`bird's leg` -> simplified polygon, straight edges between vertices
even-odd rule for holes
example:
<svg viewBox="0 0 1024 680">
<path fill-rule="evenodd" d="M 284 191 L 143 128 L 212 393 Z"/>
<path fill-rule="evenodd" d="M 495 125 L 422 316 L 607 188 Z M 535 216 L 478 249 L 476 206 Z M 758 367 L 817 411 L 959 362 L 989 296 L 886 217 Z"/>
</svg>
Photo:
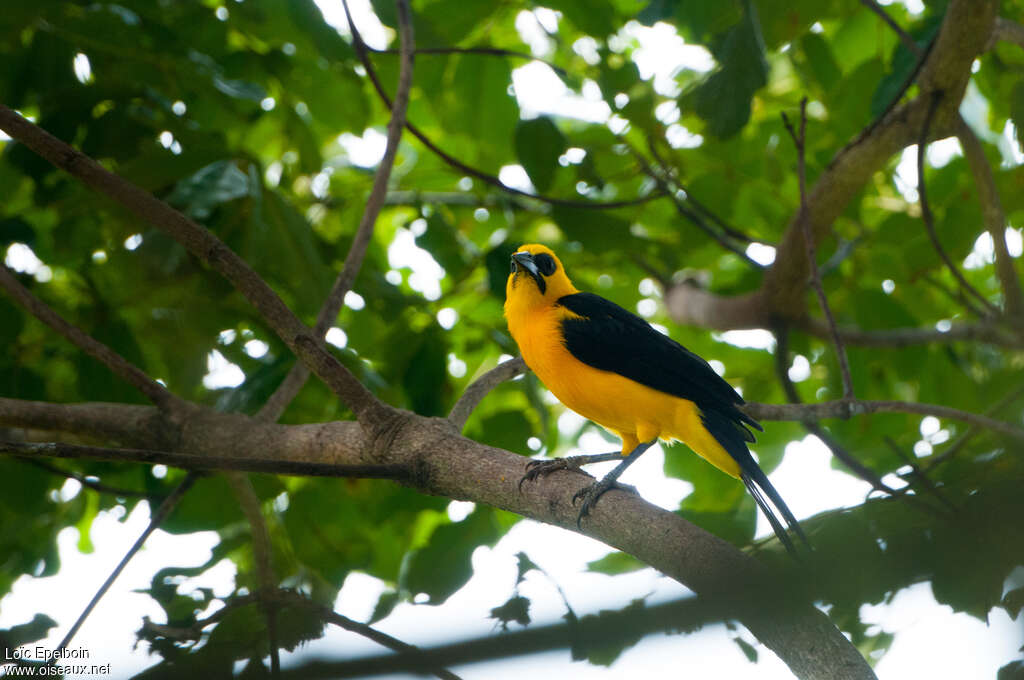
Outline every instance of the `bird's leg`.
<svg viewBox="0 0 1024 680">
<path fill-rule="evenodd" d="M 519 482 L 520 491 L 524 481 L 533 481 L 538 478 L 545 476 L 557 470 L 576 470 L 585 465 L 622 459 L 622 454 L 618 451 L 608 453 L 571 456 L 546 460 L 530 460 L 526 466 L 526 472 Z"/>
<path fill-rule="evenodd" d="M 581 489 L 575 493 L 572 499 L 574 505 L 578 499 L 583 499 L 577 519 L 577 525 L 580 529 L 582 518 L 586 516 L 602 495 L 616 484 L 618 477 L 649 448 L 658 440 L 656 438 L 650 442 L 640 443 L 612 470 L 599 481 Z"/>
</svg>

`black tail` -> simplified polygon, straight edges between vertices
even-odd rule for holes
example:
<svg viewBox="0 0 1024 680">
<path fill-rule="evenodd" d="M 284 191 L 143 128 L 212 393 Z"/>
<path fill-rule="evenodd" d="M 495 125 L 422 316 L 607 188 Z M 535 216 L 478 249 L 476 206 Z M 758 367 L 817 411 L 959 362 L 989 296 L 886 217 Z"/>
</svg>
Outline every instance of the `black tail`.
<svg viewBox="0 0 1024 680">
<path fill-rule="evenodd" d="M 810 551 L 812 547 L 795 517 L 772 484 L 753 458 L 746 444 L 750 432 L 724 414 L 709 410 L 701 414 L 702 421 L 709 431 L 739 465 L 741 469 L 740 477 L 760 510 L 768 520 L 774 532 L 790 554 L 798 556 L 797 550 L 786 529 L 787 525 Z M 779 513 L 785 521 L 785 527 L 779 517 Z"/>
</svg>

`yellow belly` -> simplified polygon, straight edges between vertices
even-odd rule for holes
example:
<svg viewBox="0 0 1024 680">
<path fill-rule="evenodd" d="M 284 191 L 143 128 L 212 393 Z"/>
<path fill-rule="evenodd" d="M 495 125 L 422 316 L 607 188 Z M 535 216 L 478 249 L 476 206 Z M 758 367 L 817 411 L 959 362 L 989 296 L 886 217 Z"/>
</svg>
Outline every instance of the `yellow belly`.
<svg viewBox="0 0 1024 680">
<path fill-rule="evenodd" d="M 639 442 L 649 442 L 656 438 L 681 441 L 718 468 L 734 477 L 738 477 L 740 471 L 736 462 L 703 426 L 698 408 L 695 403 L 645 386 L 618 374 L 594 368 L 576 359 L 565 347 L 561 339 L 560 328 L 561 319 L 553 315 L 535 315 L 527 327 L 512 330 L 524 360 L 550 391 L 568 408 L 618 434 L 623 439 L 623 455 L 628 454 Z"/>
</svg>

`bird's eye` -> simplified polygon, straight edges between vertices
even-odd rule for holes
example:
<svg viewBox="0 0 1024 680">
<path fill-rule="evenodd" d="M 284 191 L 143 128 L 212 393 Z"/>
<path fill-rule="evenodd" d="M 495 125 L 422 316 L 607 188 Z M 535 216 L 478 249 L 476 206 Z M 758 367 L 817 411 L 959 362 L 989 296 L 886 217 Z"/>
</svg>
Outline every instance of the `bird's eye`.
<svg viewBox="0 0 1024 680">
<path fill-rule="evenodd" d="M 541 253 L 534 256 L 534 262 L 542 275 L 547 276 L 552 275 L 556 270 L 557 266 L 554 259 L 549 255 L 545 253 Z"/>
</svg>

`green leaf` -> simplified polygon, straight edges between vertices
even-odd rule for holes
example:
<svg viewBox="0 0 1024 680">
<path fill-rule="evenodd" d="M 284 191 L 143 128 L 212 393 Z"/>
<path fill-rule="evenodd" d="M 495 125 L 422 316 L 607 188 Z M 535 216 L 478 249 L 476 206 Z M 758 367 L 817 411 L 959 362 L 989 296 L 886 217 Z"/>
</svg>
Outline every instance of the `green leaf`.
<svg viewBox="0 0 1024 680">
<path fill-rule="evenodd" d="M 612 552 L 605 556 L 594 561 L 588 562 L 587 567 L 589 571 L 613 575 L 632 572 L 645 568 L 648 566 L 628 553 L 620 552 Z"/>
<path fill-rule="evenodd" d="M 567 144 L 565 138 L 551 119 L 547 116 L 519 122 L 515 132 L 515 147 L 518 158 L 538 193 L 547 193 L 559 168 L 558 159 L 566 149 Z"/>
<path fill-rule="evenodd" d="M 250 195 L 249 177 L 232 161 L 222 160 L 208 165 L 177 184 L 166 200 L 173 205 L 181 209 L 194 219 L 203 219 L 209 216 L 215 206 Z"/>
<path fill-rule="evenodd" d="M 480 545 L 493 545 L 500 536 L 495 521 L 492 510 L 488 508 L 478 508 L 461 522 L 440 525 L 432 534 L 426 546 L 409 553 L 403 563 L 398 585 L 405 591 L 413 595 L 425 593 L 430 604 L 441 604 L 472 577 L 471 554 Z"/>
<path fill-rule="evenodd" d="M 720 38 L 714 53 L 720 67 L 686 99 L 692 99 L 693 110 L 706 122 L 708 132 L 723 139 L 733 136 L 746 124 L 750 117 L 752 99 L 756 91 L 767 83 L 768 67 L 764 52 L 764 45 L 756 12 L 753 7 L 748 3 L 742 20 Z M 686 106 L 688 102 L 684 101 L 681 105 Z"/>
</svg>

